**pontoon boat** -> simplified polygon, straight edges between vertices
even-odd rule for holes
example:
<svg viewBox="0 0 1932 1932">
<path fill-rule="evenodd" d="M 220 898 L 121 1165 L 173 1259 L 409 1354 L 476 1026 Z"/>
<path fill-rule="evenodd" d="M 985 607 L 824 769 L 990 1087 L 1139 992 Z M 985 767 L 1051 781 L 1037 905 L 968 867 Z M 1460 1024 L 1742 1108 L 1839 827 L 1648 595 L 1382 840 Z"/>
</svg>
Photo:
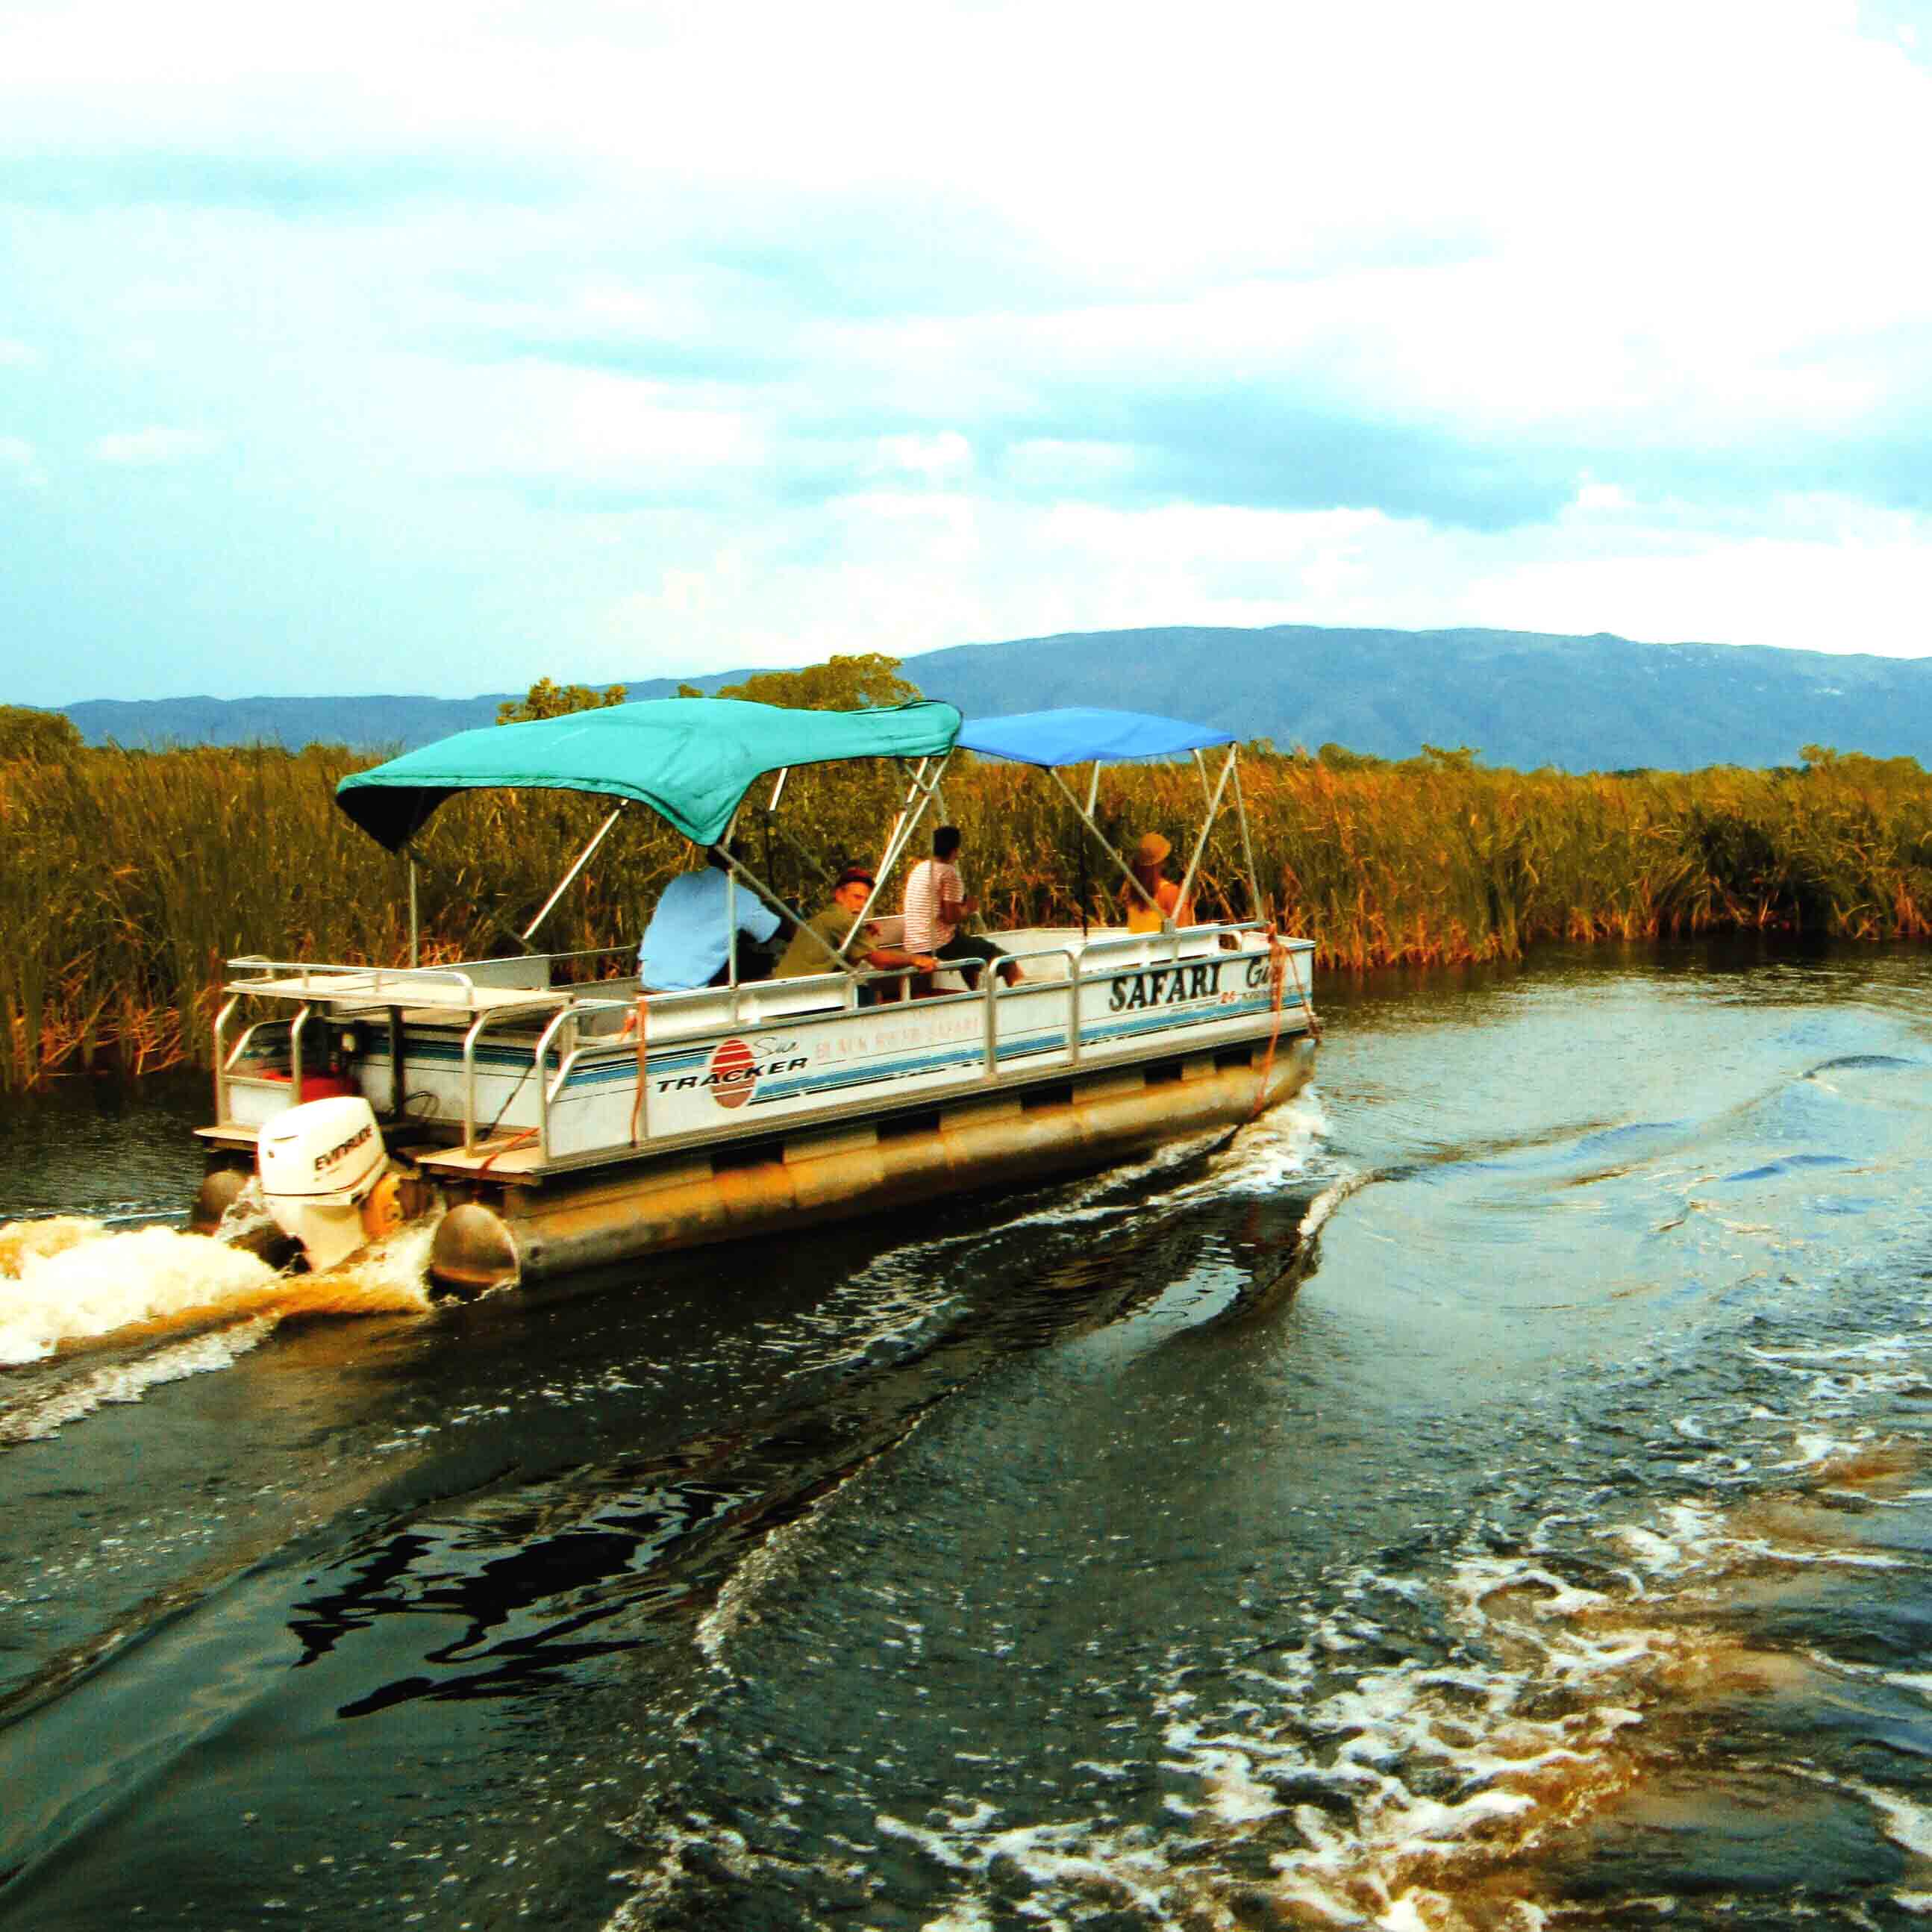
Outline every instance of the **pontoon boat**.
<svg viewBox="0 0 1932 1932">
<path fill-rule="evenodd" d="M 194 1225 L 213 1234 L 262 1206 L 316 1269 L 336 1264 L 409 1219 L 436 1216 L 429 1272 L 440 1286 L 469 1292 L 717 1240 L 784 1234 L 821 1220 L 1108 1165 L 1172 1138 L 1238 1125 L 1298 1091 L 1312 1067 L 1312 946 L 1265 926 L 1232 735 L 1140 714 L 1078 709 L 975 722 L 937 701 L 851 712 L 798 710 L 716 698 L 644 702 L 464 733 L 343 780 L 338 802 L 379 842 L 404 853 L 440 803 L 458 790 L 554 788 L 609 796 L 614 808 L 528 930 L 533 932 L 624 811 L 644 806 L 725 864 L 730 886 L 793 914 L 732 850 L 733 828 L 753 787 L 806 765 L 862 758 L 897 760 L 904 782 L 860 924 L 814 976 L 724 984 L 658 993 L 623 975 L 569 984 L 582 958 L 538 953 L 406 968 L 235 958 L 214 1032 L 215 1117 Z M 1094 818 L 1100 766 L 1119 759 L 1194 760 L 1207 808 L 1180 890 L 1184 905 L 1220 814 L 1237 823 L 1254 917 L 1138 932 L 1094 926 L 992 933 L 1019 976 L 938 974 L 927 998 L 880 1000 L 907 976 L 871 973 L 848 956 L 932 812 L 955 748 L 1042 767 L 1112 864 L 1134 877 Z M 1090 764 L 1084 801 L 1062 772 Z M 1212 783 L 1207 752 L 1226 746 Z"/>
</svg>

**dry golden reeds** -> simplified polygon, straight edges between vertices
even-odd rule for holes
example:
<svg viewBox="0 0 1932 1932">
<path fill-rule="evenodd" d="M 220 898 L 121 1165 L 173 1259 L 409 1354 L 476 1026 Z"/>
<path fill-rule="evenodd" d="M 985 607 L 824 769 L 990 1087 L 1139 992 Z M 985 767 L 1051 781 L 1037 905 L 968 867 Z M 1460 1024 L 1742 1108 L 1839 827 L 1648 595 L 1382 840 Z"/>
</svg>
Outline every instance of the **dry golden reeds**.
<svg viewBox="0 0 1932 1932">
<path fill-rule="evenodd" d="M 1744 927 L 1879 940 L 1932 934 L 1932 779 L 1913 762 L 1817 754 L 1804 770 L 1582 776 L 1486 770 L 1450 754 L 1390 764 L 1259 754 L 1244 758 L 1242 772 L 1264 896 L 1286 926 L 1313 938 L 1324 968 L 1498 959 L 1543 940 L 1628 939 Z M 335 782 L 370 760 L 316 746 L 293 754 L 276 749 L 100 750 L 0 766 L 0 1083 L 17 1089 L 102 1061 L 137 1072 L 206 1055 L 223 961 L 237 953 L 400 962 L 408 948 L 405 866 L 366 839 L 333 806 Z M 475 794 L 445 806 L 422 844 L 420 902 L 428 958 L 505 953 L 602 814 L 597 800 L 542 793 Z M 1030 769 L 962 759 L 947 778 L 945 806 L 965 833 L 967 868 L 994 924 L 1070 922 L 1077 916 L 1082 833 L 1062 795 Z M 898 790 L 892 767 L 836 767 L 794 772 L 776 829 L 766 826 L 756 790 L 741 822 L 748 857 L 797 898 L 813 902 L 846 859 L 874 857 Z M 538 937 L 548 951 L 633 942 L 656 891 L 693 856 L 683 842 L 641 809 L 630 812 Z M 1204 802 L 1192 765 L 1103 772 L 1096 815 L 1118 846 L 1159 830 L 1184 854 Z M 1226 818 L 1202 862 L 1196 900 L 1203 914 L 1251 914 L 1238 835 Z M 1087 913 L 1117 918 L 1120 880 L 1088 842 Z"/>
</svg>

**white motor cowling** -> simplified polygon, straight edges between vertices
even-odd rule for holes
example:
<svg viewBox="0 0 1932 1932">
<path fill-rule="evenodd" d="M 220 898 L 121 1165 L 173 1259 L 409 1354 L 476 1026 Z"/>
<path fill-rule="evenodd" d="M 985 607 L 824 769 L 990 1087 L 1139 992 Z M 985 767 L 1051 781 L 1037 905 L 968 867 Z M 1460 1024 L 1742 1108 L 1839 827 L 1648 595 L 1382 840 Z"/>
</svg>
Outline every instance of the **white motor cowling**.
<svg viewBox="0 0 1932 1932">
<path fill-rule="evenodd" d="M 373 1109 L 365 1098 L 352 1096 L 317 1100 L 290 1108 L 260 1129 L 257 1144 L 258 1167 L 265 1204 L 279 1227 L 302 1244 L 312 1270 L 332 1267 L 360 1250 L 370 1238 L 362 1210 L 388 1168 L 387 1153 Z"/>
</svg>

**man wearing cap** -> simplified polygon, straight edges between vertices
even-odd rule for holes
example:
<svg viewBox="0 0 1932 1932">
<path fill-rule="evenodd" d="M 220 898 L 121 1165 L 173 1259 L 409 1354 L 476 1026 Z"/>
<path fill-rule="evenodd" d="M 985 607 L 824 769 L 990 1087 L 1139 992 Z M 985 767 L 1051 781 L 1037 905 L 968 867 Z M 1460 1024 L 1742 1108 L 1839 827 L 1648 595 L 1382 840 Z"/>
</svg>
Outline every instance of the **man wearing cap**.
<svg viewBox="0 0 1932 1932">
<path fill-rule="evenodd" d="M 1192 910 L 1182 905 L 1180 886 L 1165 877 L 1163 866 L 1172 850 L 1170 842 L 1160 833 L 1150 832 L 1138 840 L 1130 862 L 1135 883 L 1122 887 L 1127 928 L 1132 932 L 1156 932 L 1167 922 L 1178 927 L 1190 923 Z"/>
<path fill-rule="evenodd" d="M 841 872 L 833 889 L 831 903 L 796 931 L 773 970 L 774 979 L 804 976 L 837 970 L 832 957 L 844 944 L 870 898 L 874 881 L 874 874 L 861 866 L 849 866 Z M 934 970 L 937 962 L 932 956 L 875 945 L 856 954 L 869 968 L 880 970 L 910 968 L 926 974 Z M 867 938 L 874 932 L 868 922 Z"/>
</svg>

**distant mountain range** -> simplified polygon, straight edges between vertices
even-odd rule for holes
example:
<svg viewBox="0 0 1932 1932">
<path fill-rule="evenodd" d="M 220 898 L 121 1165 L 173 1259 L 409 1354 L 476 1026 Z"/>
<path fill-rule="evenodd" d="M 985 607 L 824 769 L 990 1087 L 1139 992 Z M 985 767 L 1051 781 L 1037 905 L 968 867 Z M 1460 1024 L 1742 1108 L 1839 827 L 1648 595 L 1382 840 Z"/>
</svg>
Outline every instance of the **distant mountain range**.
<svg viewBox="0 0 1932 1932">
<path fill-rule="evenodd" d="M 1482 629 L 1405 631 L 1282 626 L 1256 629 L 1177 627 L 1082 633 L 946 648 L 908 658 L 904 671 L 929 696 L 950 700 L 969 716 L 1094 703 L 1181 717 L 1312 750 L 1328 742 L 1387 758 L 1414 756 L 1424 744 L 1473 746 L 1490 764 L 1587 770 L 1792 764 L 1805 743 L 1932 763 L 1932 661 L 1698 644 L 1653 645 L 1606 634 L 1582 637 Z M 405 748 L 494 720 L 501 699 L 517 692 L 459 699 L 376 695 L 86 701 L 62 707 L 90 742 L 128 745 L 343 742 L 369 748 Z M 679 680 L 650 677 L 628 682 L 632 698 L 670 696 Z M 687 680 L 708 692 L 746 675 L 738 670 Z M 532 673 L 569 679 L 568 665 L 542 665 Z"/>
</svg>

